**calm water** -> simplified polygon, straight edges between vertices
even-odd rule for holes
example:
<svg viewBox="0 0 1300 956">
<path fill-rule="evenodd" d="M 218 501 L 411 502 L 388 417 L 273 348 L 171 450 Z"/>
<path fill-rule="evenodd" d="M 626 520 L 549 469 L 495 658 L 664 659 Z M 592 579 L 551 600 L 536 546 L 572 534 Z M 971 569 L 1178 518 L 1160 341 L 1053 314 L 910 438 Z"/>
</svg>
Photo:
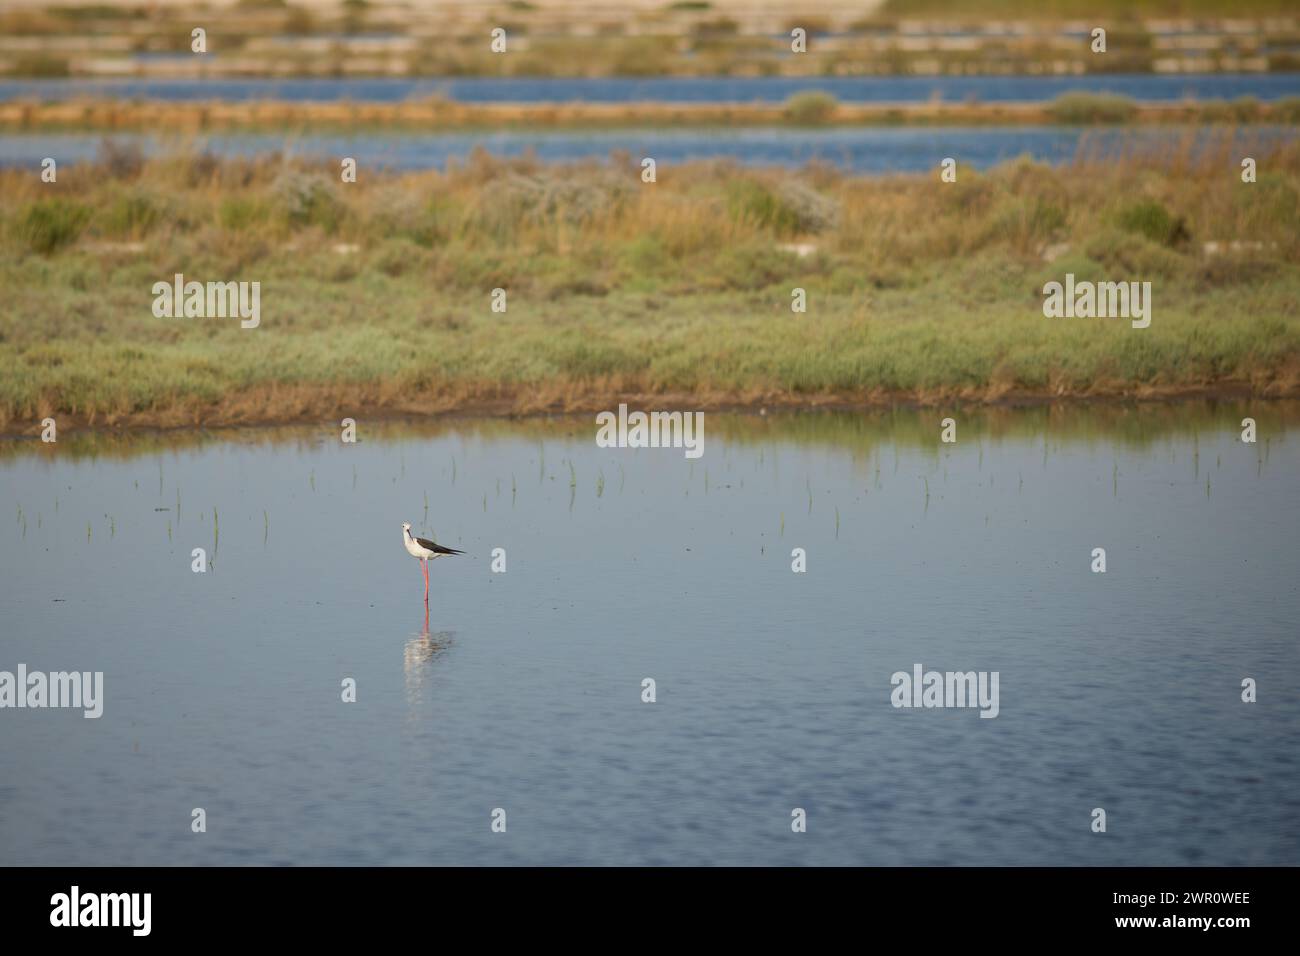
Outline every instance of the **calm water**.
<svg viewBox="0 0 1300 956">
<path fill-rule="evenodd" d="M 508 131 L 467 133 L 413 134 L 389 131 L 349 135 L 234 134 L 206 136 L 184 147 L 203 149 L 219 156 L 253 156 L 281 151 L 300 157 L 336 163 L 339 156 L 353 156 L 363 168 L 444 169 L 449 161 L 463 161 L 479 148 L 500 156 L 534 155 L 550 163 L 606 158 L 616 149 L 670 163 L 722 158 L 748 165 L 798 167 L 817 160 L 855 173 L 876 174 L 933 170 L 944 156 L 955 156 L 966 166 L 983 169 L 1025 154 L 1054 165 L 1071 160 L 1086 142 L 1086 150 L 1110 156 L 1129 151 L 1177 153 L 1187 131 L 1176 128 L 1120 130 L 1053 126 L 1008 126 L 965 128 L 861 128 L 825 130 L 737 129 L 566 131 Z M 94 160 L 104 139 L 103 133 L 42 134 L 0 134 L 0 165 L 38 167 L 44 157 L 55 156 L 63 163 Z M 1296 127 L 1254 127 L 1237 135 L 1257 155 L 1298 137 Z M 179 144 L 140 134 L 114 134 L 117 143 L 138 143 L 146 154 L 166 153 Z M 1192 134 L 1200 144 L 1221 143 L 1226 131 L 1203 127 Z"/>
<path fill-rule="evenodd" d="M 103 670 L 106 701 L 99 721 L 68 710 L 0 710 L 0 862 L 15 864 L 481 863 L 1300 864 L 1299 663 L 1299 409 L 1259 404 L 958 413 L 958 444 L 939 445 L 938 414 L 706 417 L 704 456 L 692 464 L 680 450 L 597 449 L 591 420 L 360 428 L 361 443 L 343 446 L 329 429 L 170 434 L 127 440 L 0 443 L 0 670 Z M 973 710 L 897 710 L 890 706 L 890 675 L 913 667 L 1000 672 L 1000 716 L 981 720 Z M 469 554 L 432 565 L 433 598 L 426 626 L 419 566 L 401 547 L 402 520 Z M 1258 445 L 1238 440 L 1243 415 L 1259 419 Z M 1259 680 L 1259 703 L 1239 701 L 1244 676 Z M 1094 546 L 1108 549 L 1107 574 L 1088 571 Z M 194 547 L 212 556 L 207 574 L 190 572 Z M 1091 810 L 1108 811 L 1107 834 L 1089 832 Z M 808 811 L 808 833 L 791 833 L 793 807 Z M 192 808 L 207 810 L 207 833 L 190 833 Z M 507 833 L 489 832 L 494 808 L 507 810 Z M 356 679 L 358 702 L 340 702 L 340 682 Z M 791 573 L 794 547 L 807 549 L 807 573 Z M 507 573 L 491 573 L 492 549 L 506 549 Z M 657 703 L 641 703 L 642 679 L 657 681 Z"/>
<path fill-rule="evenodd" d="M 755 102 L 778 102 L 805 90 L 825 90 L 845 102 L 914 102 L 931 100 L 1001 102 L 1042 102 L 1074 90 L 1116 93 L 1143 100 L 1228 99 L 1249 95 L 1265 101 L 1300 94 L 1300 74 L 1109 74 L 1082 76 L 894 76 L 872 77 L 736 77 L 468 78 L 427 78 L 196 79 L 0 80 L 0 100 L 27 98 L 50 100 L 95 96 L 173 100 L 279 100 L 392 102 L 436 95 L 463 102 Z"/>
</svg>

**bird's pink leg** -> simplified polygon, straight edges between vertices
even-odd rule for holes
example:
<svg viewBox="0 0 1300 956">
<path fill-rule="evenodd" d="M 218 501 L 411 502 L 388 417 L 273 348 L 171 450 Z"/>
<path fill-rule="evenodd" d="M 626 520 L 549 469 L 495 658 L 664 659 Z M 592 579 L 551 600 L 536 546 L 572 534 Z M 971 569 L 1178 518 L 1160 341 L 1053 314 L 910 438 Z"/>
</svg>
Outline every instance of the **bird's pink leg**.
<svg viewBox="0 0 1300 956">
<path fill-rule="evenodd" d="M 425 587 L 425 603 L 428 604 L 429 590 L 428 564 L 426 559 L 422 561 Z"/>
</svg>

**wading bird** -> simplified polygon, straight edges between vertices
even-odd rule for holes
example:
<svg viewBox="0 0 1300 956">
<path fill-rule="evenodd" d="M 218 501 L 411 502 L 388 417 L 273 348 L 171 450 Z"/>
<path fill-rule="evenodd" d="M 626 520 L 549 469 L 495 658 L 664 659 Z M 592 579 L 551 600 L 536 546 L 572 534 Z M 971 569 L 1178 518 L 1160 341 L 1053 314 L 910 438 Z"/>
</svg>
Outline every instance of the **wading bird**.
<svg viewBox="0 0 1300 956">
<path fill-rule="evenodd" d="M 402 528 L 405 547 L 409 554 L 420 559 L 422 564 L 425 587 L 425 602 L 427 607 L 429 592 L 428 561 L 446 555 L 460 555 L 464 552 L 439 545 L 431 540 L 412 536 L 410 523 L 403 523 Z"/>
</svg>

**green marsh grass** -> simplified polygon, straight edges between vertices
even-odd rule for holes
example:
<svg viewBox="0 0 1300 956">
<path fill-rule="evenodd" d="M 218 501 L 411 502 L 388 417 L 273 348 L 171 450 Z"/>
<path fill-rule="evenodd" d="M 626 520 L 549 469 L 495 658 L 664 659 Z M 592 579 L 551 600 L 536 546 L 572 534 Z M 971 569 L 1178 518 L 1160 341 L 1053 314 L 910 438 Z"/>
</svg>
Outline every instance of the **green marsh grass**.
<svg viewBox="0 0 1300 956">
<path fill-rule="evenodd" d="M 319 184 L 316 172 L 267 160 L 216 160 L 186 153 L 146 161 L 131 183 L 167 216 L 114 213 L 122 184 L 108 166 L 62 169 L 55 200 L 91 211 L 80 231 L 27 229 L 54 201 L 26 171 L 0 170 L 0 281 L 18 305 L 0 314 L 0 430 L 13 430 L 53 413 L 86 422 L 181 425 L 281 421 L 318 417 L 355 402 L 392 414 L 487 408 L 511 412 L 605 409 L 620 396 L 713 405 L 799 404 L 824 397 L 853 403 L 1150 394 L 1231 386 L 1258 395 L 1296 394 L 1300 382 L 1300 148 L 1225 128 L 1204 150 L 1192 144 L 1105 161 L 1085 142 L 1072 165 L 1053 168 L 1021 159 L 936 189 L 933 175 L 856 178 L 816 164 L 799 171 L 745 169 L 723 162 L 691 164 L 643 189 L 635 165 L 621 161 L 554 166 L 481 154 L 444 172 L 368 176 L 357 184 Z M 1150 279 L 1157 285 L 1152 327 L 1139 333 L 1113 320 L 1048 321 L 1041 316 L 1041 287 L 1068 271 L 1080 278 Z M 254 332 L 227 320 L 157 319 L 151 314 L 151 285 L 178 272 L 199 280 L 260 280 L 264 325 Z M 789 313 L 793 286 L 818 290 L 808 315 Z M 1243 149 L 1260 160 L 1259 182 L 1244 185 L 1237 174 Z M 219 213 L 231 201 L 267 209 L 265 217 L 233 217 Z M 510 289 L 509 313 L 491 313 L 488 292 L 499 285 Z"/>
</svg>

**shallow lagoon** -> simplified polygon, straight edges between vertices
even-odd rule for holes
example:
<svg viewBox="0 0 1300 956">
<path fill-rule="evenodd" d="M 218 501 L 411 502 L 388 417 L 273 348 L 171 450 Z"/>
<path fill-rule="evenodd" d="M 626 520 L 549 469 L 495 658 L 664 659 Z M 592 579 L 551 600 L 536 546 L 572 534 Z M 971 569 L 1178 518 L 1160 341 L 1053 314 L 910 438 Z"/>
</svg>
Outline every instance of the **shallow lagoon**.
<svg viewBox="0 0 1300 956">
<path fill-rule="evenodd" d="M 1193 74 L 1116 73 L 1081 76 L 970 75 L 824 77 L 752 77 L 730 76 L 667 77 L 503 77 L 355 78 L 317 77 L 293 79 L 206 78 L 0 79 L 0 99 L 62 100 L 92 96 L 175 101 L 248 100 L 395 102 L 436 96 L 467 103 L 516 102 L 780 102 L 803 91 L 823 90 L 846 102 L 906 103 L 939 100 L 963 102 L 1043 102 L 1079 89 L 1127 96 L 1144 101 L 1176 101 L 1184 99 L 1233 99 L 1248 95 L 1267 101 L 1300 93 L 1300 78 L 1291 73 L 1213 73 Z"/>
<path fill-rule="evenodd" d="M 102 437 L 0 443 L 0 484 L 9 510 L 0 523 L 0 668 L 104 671 L 104 717 L 89 721 L 73 710 L 0 710 L 0 862 L 29 864 L 452 863 L 1292 864 L 1300 862 L 1296 621 L 1300 616 L 1300 510 L 1295 506 L 1298 409 L 1288 403 L 1041 407 L 957 412 L 958 443 L 939 444 L 939 412 L 706 415 L 704 457 L 690 462 L 680 449 L 597 449 L 592 419 L 361 425 L 356 446 L 326 427 Z M 975 710 L 894 710 L 889 675 L 919 663 L 928 669 L 1000 672 L 1000 715 L 981 720 Z M 402 520 L 468 555 L 434 563 L 427 625 L 419 566 L 401 547 Z M 1238 440 L 1245 414 L 1259 420 L 1259 444 Z M 1259 680 L 1259 703 L 1241 703 L 1240 680 Z M 1090 573 L 1092 548 L 1107 548 L 1107 574 Z M 791 833 L 793 807 L 807 809 L 808 833 Z M 207 810 L 207 833 L 190 833 L 192 808 Z M 208 573 L 190 571 L 194 547 L 209 552 Z M 1088 829 L 1096 806 L 1108 811 L 1106 835 Z M 807 573 L 791 573 L 793 548 L 807 550 Z M 356 679 L 357 703 L 340 701 L 343 678 Z M 492 549 L 506 549 L 507 573 L 492 573 Z M 496 807 L 508 813 L 505 835 L 489 830 Z M 656 680 L 657 702 L 641 703 L 645 677 Z"/>
</svg>

